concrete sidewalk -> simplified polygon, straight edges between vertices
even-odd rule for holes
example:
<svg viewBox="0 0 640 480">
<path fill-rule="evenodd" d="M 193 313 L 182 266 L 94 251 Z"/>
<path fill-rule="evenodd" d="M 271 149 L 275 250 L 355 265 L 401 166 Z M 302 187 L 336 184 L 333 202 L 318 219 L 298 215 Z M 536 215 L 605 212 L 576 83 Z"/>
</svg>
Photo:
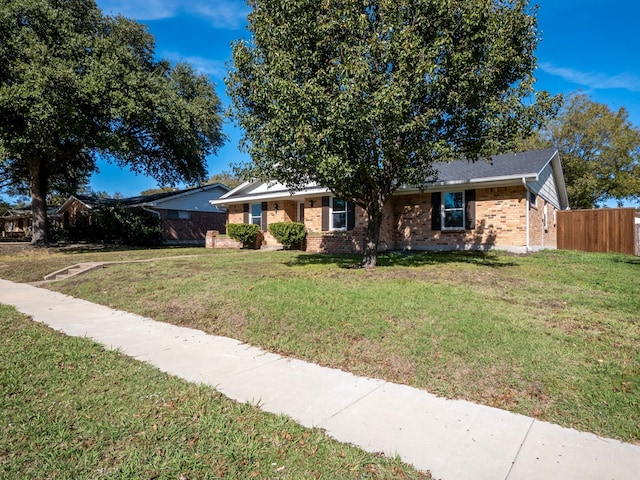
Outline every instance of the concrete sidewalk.
<svg viewBox="0 0 640 480">
<path fill-rule="evenodd" d="M 557 479 L 637 480 L 640 476 L 640 447 L 557 426 L 520 415 L 463 401 L 443 399 L 417 389 L 380 380 L 358 377 L 345 372 L 275 355 L 228 338 L 211 336 L 199 331 L 154 321 L 32 286 L 0 280 L 0 303 L 12 305 L 35 320 L 72 336 L 84 336 L 189 381 L 208 384 L 232 399 L 259 404 L 264 411 L 286 414 L 306 427 L 321 427 L 339 441 L 352 443 L 366 450 L 400 455 L 403 460 L 444 480 L 492 480 Z"/>
</svg>

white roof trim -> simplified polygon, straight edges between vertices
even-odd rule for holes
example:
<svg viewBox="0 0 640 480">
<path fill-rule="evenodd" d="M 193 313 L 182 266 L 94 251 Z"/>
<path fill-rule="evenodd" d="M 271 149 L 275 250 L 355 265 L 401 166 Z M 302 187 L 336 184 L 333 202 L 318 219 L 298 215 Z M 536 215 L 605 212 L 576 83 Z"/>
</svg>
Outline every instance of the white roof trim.
<svg viewBox="0 0 640 480">
<path fill-rule="evenodd" d="M 226 195 L 214 200 L 210 200 L 209 203 L 215 206 L 223 206 L 228 204 L 247 203 L 257 203 L 258 201 L 271 200 L 284 200 L 319 195 L 325 195 L 331 193 L 329 189 L 322 187 L 312 187 L 302 190 L 293 192 L 293 193 L 287 190 L 282 190 L 266 193 L 250 194 L 233 198 L 228 198 Z"/>
<path fill-rule="evenodd" d="M 63 204 L 63 205 L 58 208 L 57 212 L 59 212 L 63 210 L 64 209 L 75 200 L 86 207 L 86 208 L 91 210 L 94 208 L 78 198 L 74 195 L 71 195 Z"/>
</svg>

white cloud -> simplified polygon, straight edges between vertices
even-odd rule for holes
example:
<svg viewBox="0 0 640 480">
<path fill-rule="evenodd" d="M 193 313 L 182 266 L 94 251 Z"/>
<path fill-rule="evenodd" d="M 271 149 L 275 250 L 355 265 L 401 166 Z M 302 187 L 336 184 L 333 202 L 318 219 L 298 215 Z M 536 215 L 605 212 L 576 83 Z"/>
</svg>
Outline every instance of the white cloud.
<svg viewBox="0 0 640 480">
<path fill-rule="evenodd" d="M 238 0 L 234 1 L 224 0 L 226 1 L 217 1 L 212 4 L 205 2 L 195 2 L 188 7 L 189 11 L 205 17 L 210 20 L 215 28 L 239 29 L 244 26 L 250 10 L 244 2 Z"/>
<path fill-rule="evenodd" d="M 216 79 L 223 79 L 227 73 L 225 64 L 223 61 L 215 60 L 197 56 L 188 56 L 186 57 L 176 52 L 166 52 L 162 52 L 162 57 L 174 63 L 177 62 L 184 62 L 189 64 L 193 69 L 202 74 L 210 76 Z"/>
<path fill-rule="evenodd" d="M 98 4 L 105 14 L 110 15 L 120 14 L 128 18 L 139 20 L 155 20 L 172 17 L 176 15 L 180 8 L 180 2 L 176 0 L 98 0 Z"/>
<path fill-rule="evenodd" d="M 201 17 L 211 22 L 215 28 L 226 29 L 238 29 L 243 26 L 250 11 L 244 0 L 217 0 L 213 2 L 205 0 L 191 0 L 187 1 L 173 0 L 98 0 L 98 5 L 107 14 L 121 14 L 126 17 L 141 21 L 150 20 L 156 20 L 175 17 L 181 14 L 189 14 Z"/>
<path fill-rule="evenodd" d="M 577 70 L 571 68 L 559 67 L 547 62 L 542 62 L 539 66 L 542 71 L 551 75 L 559 77 L 569 82 L 587 87 L 592 90 L 615 89 L 624 89 L 633 92 L 640 92 L 640 76 L 633 74 L 625 73 L 614 75 L 609 75 L 597 72 L 585 72 Z"/>
</svg>

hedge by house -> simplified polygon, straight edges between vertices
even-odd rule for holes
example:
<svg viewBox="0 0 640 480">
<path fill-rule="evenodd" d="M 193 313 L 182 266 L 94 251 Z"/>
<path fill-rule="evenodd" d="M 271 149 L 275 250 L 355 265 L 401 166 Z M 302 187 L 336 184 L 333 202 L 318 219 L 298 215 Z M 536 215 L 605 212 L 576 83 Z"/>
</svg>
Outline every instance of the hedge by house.
<svg viewBox="0 0 640 480">
<path fill-rule="evenodd" d="M 282 244 L 285 249 L 289 249 L 300 246 L 306 235 L 305 226 L 303 223 L 291 222 L 276 222 L 268 225 L 268 230 L 278 242 Z"/>
<path fill-rule="evenodd" d="M 233 239 L 242 243 L 244 248 L 252 248 L 255 246 L 260 230 L 259 226 L 255 224 L 227 224 L 227 235 Z"/>
</svg>

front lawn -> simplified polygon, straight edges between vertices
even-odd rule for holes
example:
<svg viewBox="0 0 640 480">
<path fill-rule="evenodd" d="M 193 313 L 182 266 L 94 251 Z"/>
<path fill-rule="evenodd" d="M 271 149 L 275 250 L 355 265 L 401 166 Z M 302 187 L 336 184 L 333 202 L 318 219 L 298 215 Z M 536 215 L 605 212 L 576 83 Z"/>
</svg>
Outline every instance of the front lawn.
<svg viewBox="0 0 640 480">
<path fill-rule="evenodd" d="M 239 479 L 407 479 L 432 478 L 395 459 L 388 459 L 332 440 L 321 431 L 303 428 L 285 417 L 264 413 L 254 406 L 236 403 L 207 387 L 190 384 L 169 376 L 148 365 L 109 351 L 86 339 L 66 337 L 17 313 L 14 309 L 0 305 L 0 475 L 2 479 Z"/>
<path fill-rule="evenodd" d="M 416 386 L 447 397 L 464 399 L 517 412 L 570 427 L 633 442 L 640 440 L 640 258 L 553 250 L 520 257 L 503 253 L 430 253 L 382 255 L 375 271 L 347 268 L 358 262 L 356 257 L 311 255 L 294 252 L 225 251 L 212 255 L 166 260 L 142 264 L 117 265 L 48 286 L 52 289 L 161 320 L 233 337 L 270 350 L 365 375 Z M 0 257 L 0 264 L 17 262 Z"/>
</svg>

